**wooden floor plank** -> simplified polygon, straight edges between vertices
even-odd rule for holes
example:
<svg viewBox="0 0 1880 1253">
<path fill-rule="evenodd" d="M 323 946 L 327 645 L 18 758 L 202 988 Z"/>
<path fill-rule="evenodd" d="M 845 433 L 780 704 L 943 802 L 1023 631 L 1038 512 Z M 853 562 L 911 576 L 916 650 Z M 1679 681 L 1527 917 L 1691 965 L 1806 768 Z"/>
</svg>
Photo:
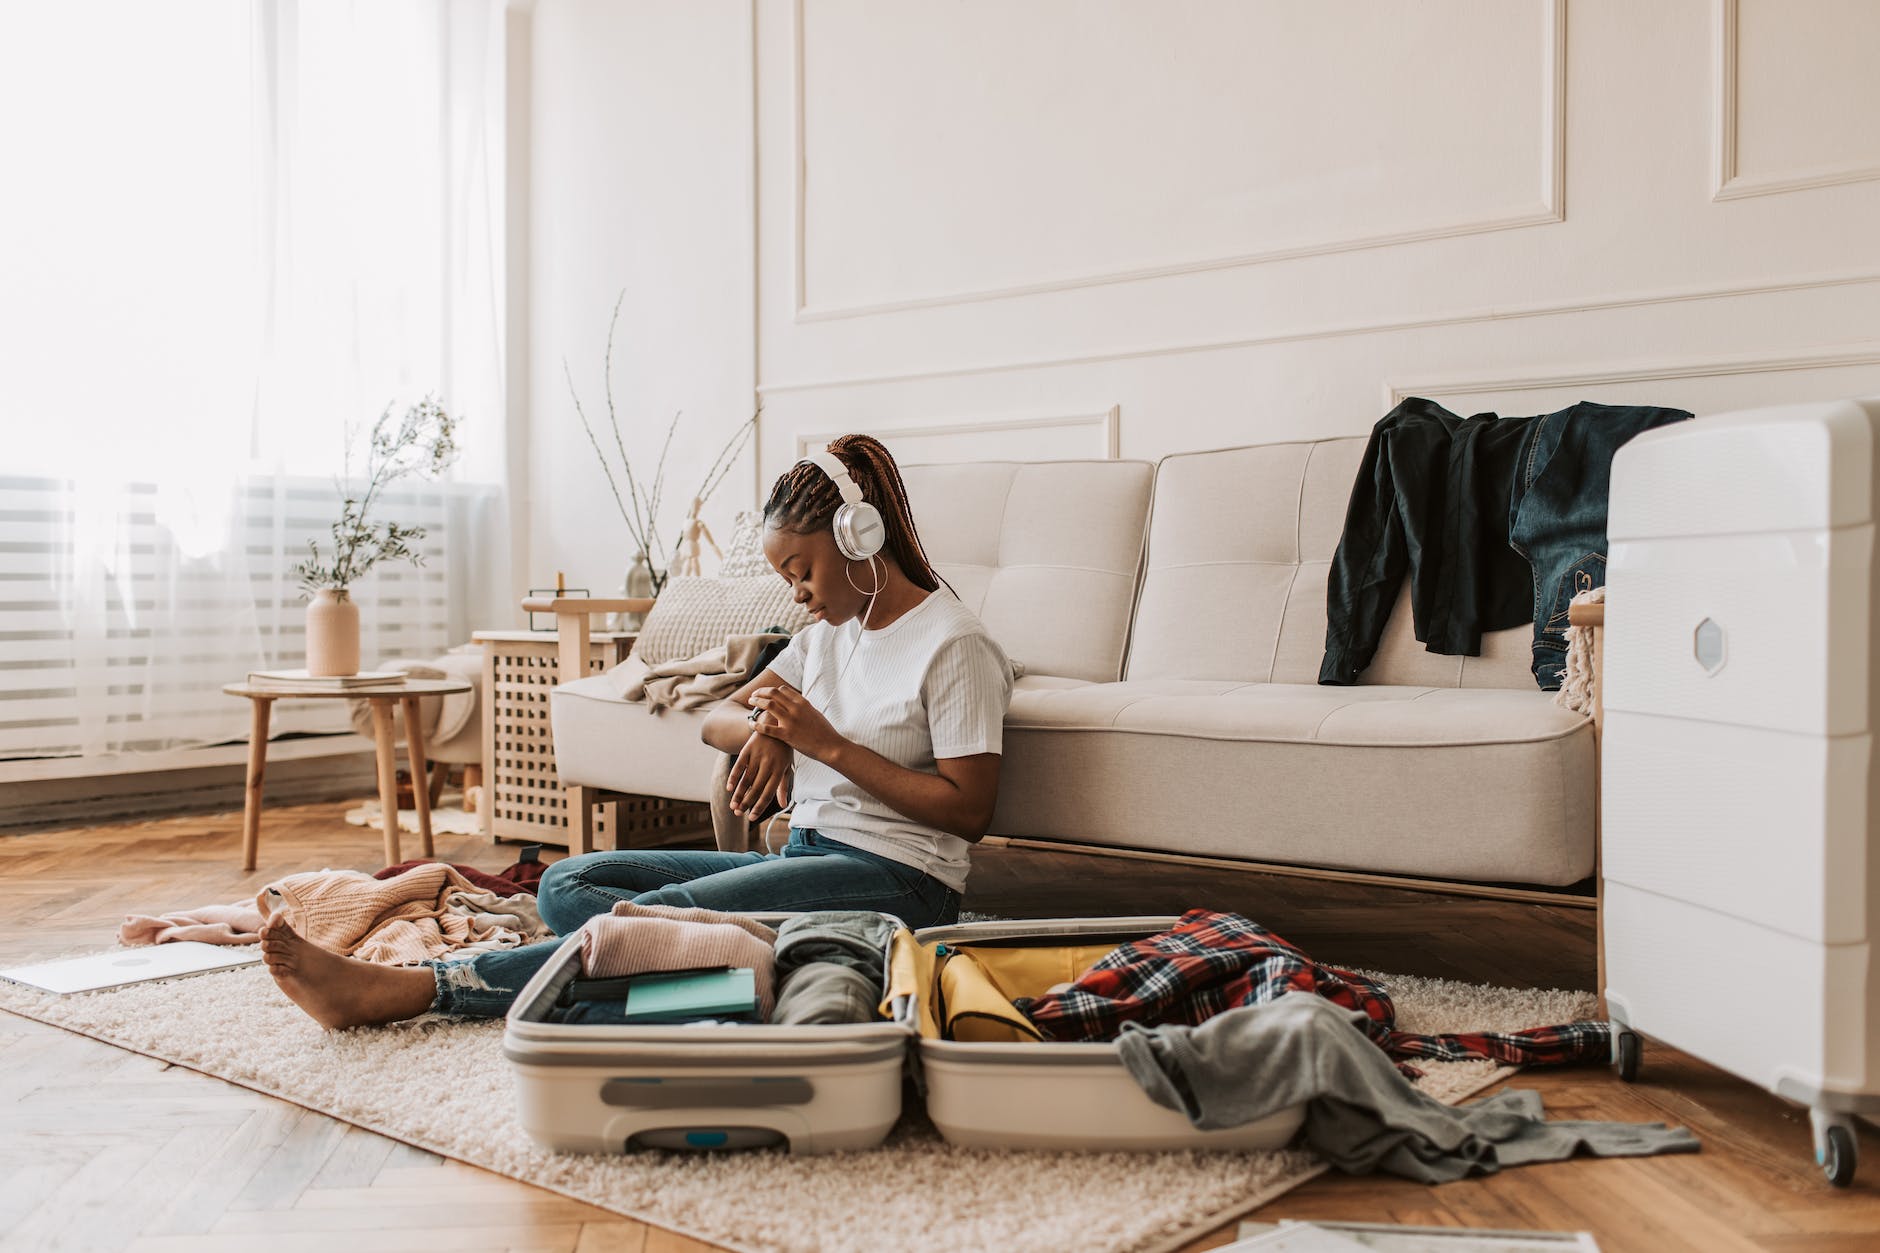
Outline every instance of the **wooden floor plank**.
<svg viewBox="0 0 1880 1253">
<path fill-rule="evenodd" d="M 575 1253 L 646 1253 L 649 1228 L 642 1224 L 618 1221 L 584 1223 L 577 1245 Z"/>
<path fill-rule="evenodd" d="M 369 1186 L 379 1175 L 392 1151 L 397 1145 L 395 1141 L 358 1127 L 347 1127 L 343 1137 L 312 1182 L 312 1186 L 318 1188 L 358 1187 Z"/>
</svg>

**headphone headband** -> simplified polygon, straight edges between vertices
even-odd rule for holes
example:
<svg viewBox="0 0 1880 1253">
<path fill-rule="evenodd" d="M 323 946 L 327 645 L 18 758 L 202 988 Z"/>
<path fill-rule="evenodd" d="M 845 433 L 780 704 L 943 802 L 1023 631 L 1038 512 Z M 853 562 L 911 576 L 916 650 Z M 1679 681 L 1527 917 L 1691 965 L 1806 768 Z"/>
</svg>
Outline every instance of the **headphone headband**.
<svg viewBox="0 0 1880 1253">
<path fill-rule="evenodd" d="M 813 464 L 821 468 L 837 487 L 845 504 L 851 505 L 863 502 L 863 496 L 859 487 L 854 481 L 841 461 L 833 452 L 826 449 L 805 453 L 798 464 Z"/>
</svg>

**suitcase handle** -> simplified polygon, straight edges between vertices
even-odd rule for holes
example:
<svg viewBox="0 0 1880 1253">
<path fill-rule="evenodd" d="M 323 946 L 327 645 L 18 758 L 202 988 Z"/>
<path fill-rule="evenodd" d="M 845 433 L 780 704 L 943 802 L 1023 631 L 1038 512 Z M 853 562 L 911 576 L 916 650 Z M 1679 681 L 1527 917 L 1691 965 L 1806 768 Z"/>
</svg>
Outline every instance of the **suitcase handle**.
<svg viewBox="0 0 1880 1253">
<path fill-rule="evenodd" d="M 809 1104 L 815 1096 L 814 1083 L 802 1077 L 783 1077 L 615 1078 L 607 1080 L 601 1087 L 601 1099 L 605 1105 L 647 1109 L 706 1108 L 744 1109 Z"/>
</svg>

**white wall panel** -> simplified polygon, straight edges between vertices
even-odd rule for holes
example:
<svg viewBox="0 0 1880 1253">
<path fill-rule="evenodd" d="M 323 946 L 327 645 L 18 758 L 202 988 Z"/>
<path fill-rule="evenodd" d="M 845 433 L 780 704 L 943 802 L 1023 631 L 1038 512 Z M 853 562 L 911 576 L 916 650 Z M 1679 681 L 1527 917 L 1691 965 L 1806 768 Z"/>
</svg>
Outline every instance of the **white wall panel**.
<svg viewBox="0 0 1880 1253">
<path fill-rule="evenodd" d="M 886 424 L 859 416 L 854 430 L 865 430 L 883 442 L 898 461 L 904 464 L 956 463 L 977 460 L 1029 461 L 1059 459 L 1103 459 L 1116 457 L 1120 430 L 1120 407 L 1114 407 L 1099 413 L 1041 416 L 983 414 L 974 419 L 913 424 Z M 798 457 L 849 432 L 849 428 L 795 432 Z"/>
<path fill-rule="evenodd" d="M 1719 196 L 1725 198 L 1793 191 L 1845 182 L 1880 179 L 1880 77 L 1873 62 L 1880 51 L 1880 6 L 1869 0 L 1717 0 Z"/>
<path fill-rule="evenodd" d="M 754 406 L 750 0 L 688 0 L 686 4 L 612 3 L 607 0 L 539 0 L 534 6 L 529 91 L 531 113 L 529 410 L 531 491 L 529 564 L 516 589 L 552 585 L 556 570 L 598 595 L 617 592 L 633 554 L 628 531 L 574 408 L 569 379 L 612 455 L 604 383 L 609 316 L 617 298 L 626 293 L 614 347 L 613 390 L 627 453 L 648 481 L 673 414 L 685 414 L 669 464 L 664 543 L 672 544 L 709 460 Z M 753 474 L 748 458 L 706 515 L 717 535 L 729 536 L 731 513 L 749 504 Z"/>
<path fill-rule="evenodd" d="M 1199 0 L 1172 7 L 1121 0 L 984 0 L 886 8 L 868 0 L 797 0 L 794 17 L 798 309 L 805 317 L 843 316 L 1236 265 L 1558 220 L 1562 0 L 1458 0 L 1414 9 L 1344 0 L 1306 6 Z"/>
</svg>

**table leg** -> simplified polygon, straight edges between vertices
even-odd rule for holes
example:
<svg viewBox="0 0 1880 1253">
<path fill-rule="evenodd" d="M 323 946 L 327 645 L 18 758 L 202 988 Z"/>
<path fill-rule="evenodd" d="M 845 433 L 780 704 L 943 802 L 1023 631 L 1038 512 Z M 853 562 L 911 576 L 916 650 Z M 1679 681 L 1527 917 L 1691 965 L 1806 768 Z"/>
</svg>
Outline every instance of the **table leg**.
<svg viewBox="0 0 1880 1253">
<path fill-rule="evenodd" d="M 272 697 L 252 697 L 251 702 L 251 734 L 249 747 L 243 825 L 243 871 L 254 871 L 257 863 L 259 826 Z"/>
<path fill-rule="evenodd" d="M 408 761 L 413 783 L 414 801 L 417 813 L 422 853 L 427 858 L 435 857 L 431 820 L 429 779 L 423 736 L 420 725 L 420 701 L 416 696 L 408 696 L 401 699 L 405 722 Z"/>
<path fill-rule="evenodd" d="M 372 710 L 379 786 L 382 809 L 385 865 L 389 867 L 400 863 L 395 747 L 394 738 L 393 703 L 398 697 L 368 697 Z"/>
</svg>

